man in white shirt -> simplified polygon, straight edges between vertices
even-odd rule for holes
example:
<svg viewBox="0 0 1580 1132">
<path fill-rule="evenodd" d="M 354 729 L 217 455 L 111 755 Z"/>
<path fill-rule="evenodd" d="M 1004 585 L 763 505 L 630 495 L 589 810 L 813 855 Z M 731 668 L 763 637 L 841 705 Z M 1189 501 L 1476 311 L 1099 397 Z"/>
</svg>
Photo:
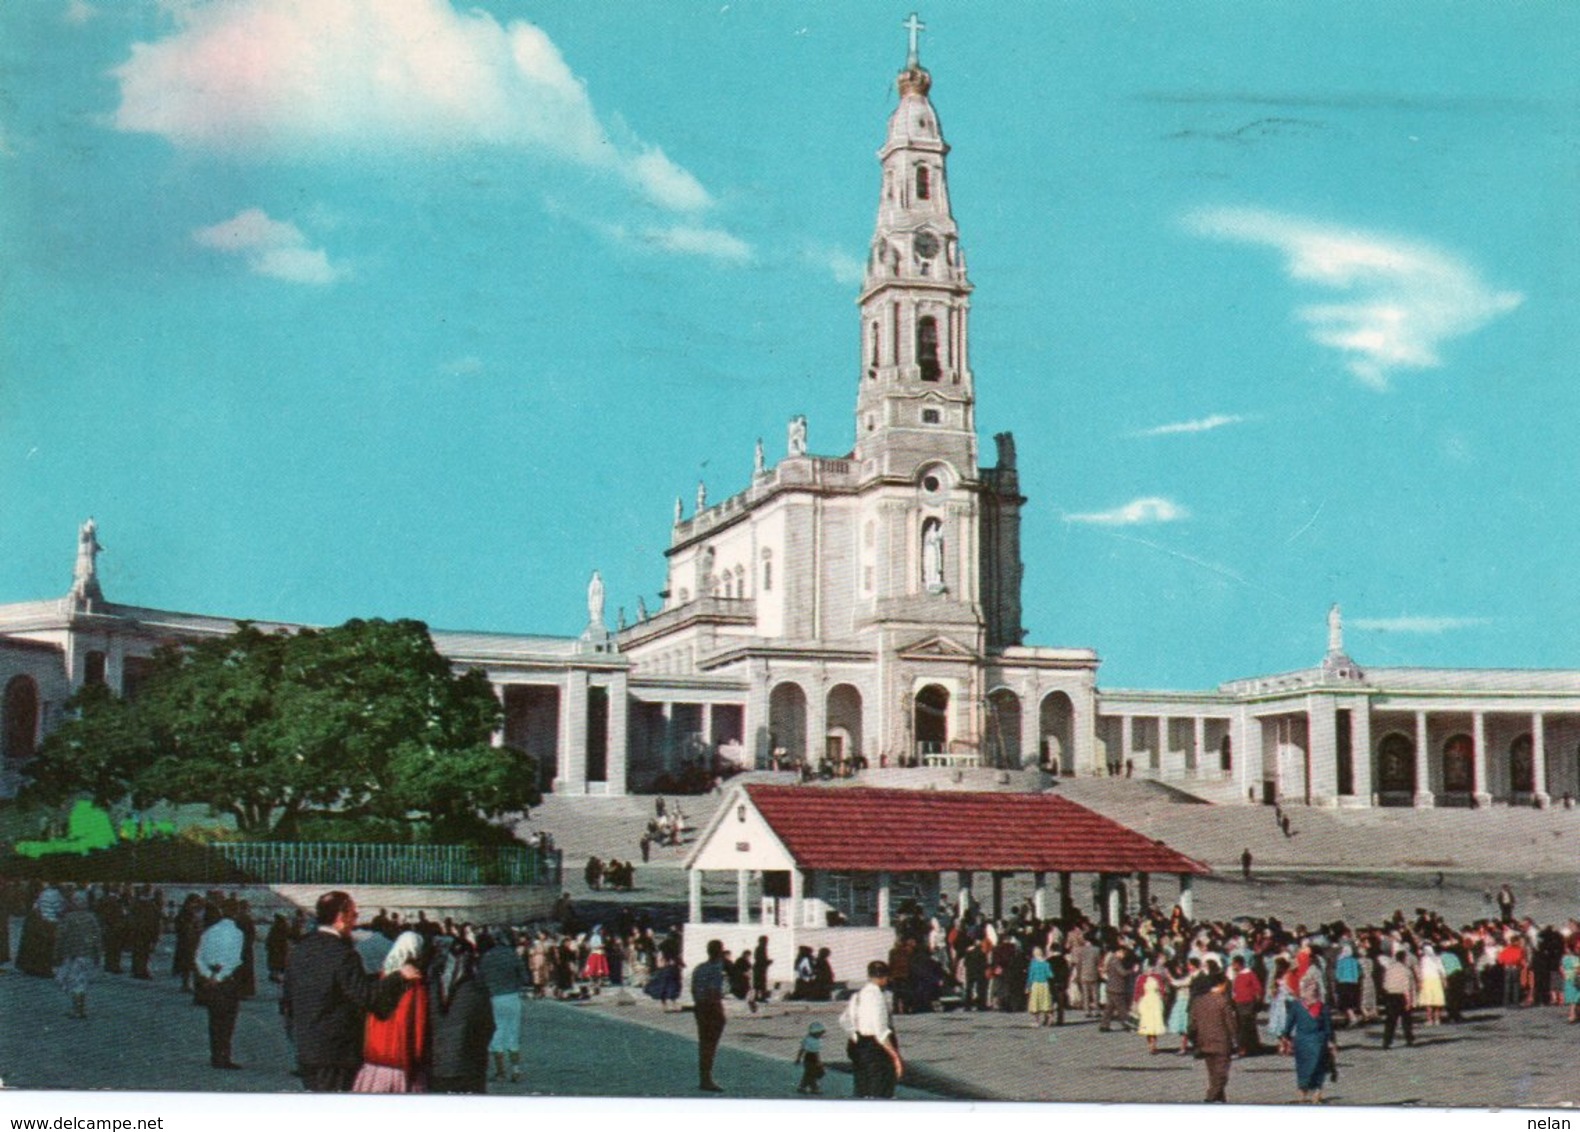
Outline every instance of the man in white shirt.
<svg viewBox="0 0 1580 1132">
<path fill-rule="evenodd" d="M 850 1038 L 849 1050 L 854 1071 L 854 1096 L 870 1098 L 892 1098 L 904 1068 L 890 1021 L 890 1008 L 886 989 L 889 979 L 889 968 L 883 961 L 874 961 L 868 964 L 868 981 L 851 1000 L 841 1020 Z"/>
<path fill-rule="evenodd" d="M 240 985 L 236 975 L 243 961 L 244 934 L 235 921 L 236 907 L 228 900 L 216 920 L 207 927 L 200 939 L 195 960 L 197 993 L 200 1001 L 208 1010 L 211 1066 L 216 1069 L 233 1070 L 241 1068 L 231 1058 L 231 1044 L 239 1010 Z"/>
</svg>

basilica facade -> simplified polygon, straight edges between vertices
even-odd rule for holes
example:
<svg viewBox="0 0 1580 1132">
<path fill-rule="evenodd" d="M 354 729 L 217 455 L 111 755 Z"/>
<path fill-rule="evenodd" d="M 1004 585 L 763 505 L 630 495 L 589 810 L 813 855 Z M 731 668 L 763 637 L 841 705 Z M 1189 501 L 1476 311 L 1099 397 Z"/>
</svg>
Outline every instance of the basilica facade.
<svg viewBox="0 0 1580 1132">
<path fill-rule="evenodd" d="M 789 421 L 784 457 L 770 465 L 760 445 L 750 483 L 711 505 L 700 485 L 691 514 L 676 501 L 660 608 L 609 628 L 599 578 L 590 583 L 587 627 L 577 638 L 433 631 L 434 644 L 458 667 L 486 671 L 505 710 L 498 740 L 536 755 L 546 787 L 570 795 L 614 795 L 646 789 L 691 765 L 884 773 L 888 785 L 911 768 L 984 766 L 1161 779 L 1215 802 L 1297 801 L 1320 805 L 1542 804 L 1580 792 L 1580 671 L 1365 669 L 1345 655 L 1339 610 L 1329 611 L 1328 648 L 1313 668 L 1187 692 L 1100 689 L 1094 649 L 1026 645 L 1021 620 L 1020 496 L 1013 436 L 997 435 L 990 463 L 979 453 L 970 349 L 971 284 L 949 190 L 947 145 L 913 46 L 881 149 L 878 211 L 859 302 L 853 449 L 833 457 L 813 453 L 806 417 Z M 92 521 L 81 530 L 73 588 L 64 598 L 0 606 L 0 791 L 10 792 L 75 688 L 97 682 L 133 696 L 156 647 L 233 631 L 235 619 L 119 605 L 107 600 L 98 582 Z"/>
</svg>

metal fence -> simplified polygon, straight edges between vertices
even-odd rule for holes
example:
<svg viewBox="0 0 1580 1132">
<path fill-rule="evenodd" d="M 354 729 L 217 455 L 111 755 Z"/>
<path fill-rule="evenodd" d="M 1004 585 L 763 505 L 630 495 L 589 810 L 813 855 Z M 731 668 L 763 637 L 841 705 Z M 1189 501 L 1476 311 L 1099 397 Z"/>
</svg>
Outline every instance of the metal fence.
<svg viewBox="0 0 1580 1132">
<path fill-rule="evenodd" d="M 559 885 L 562 853 L 518 846 L 443 846 L 343 843 L 259 843 L 215 842 L 208 848 L 253 883 L 320 885 L 385 885 L 426 887 L 504 885 L 512 886 Z"/>
</svg>

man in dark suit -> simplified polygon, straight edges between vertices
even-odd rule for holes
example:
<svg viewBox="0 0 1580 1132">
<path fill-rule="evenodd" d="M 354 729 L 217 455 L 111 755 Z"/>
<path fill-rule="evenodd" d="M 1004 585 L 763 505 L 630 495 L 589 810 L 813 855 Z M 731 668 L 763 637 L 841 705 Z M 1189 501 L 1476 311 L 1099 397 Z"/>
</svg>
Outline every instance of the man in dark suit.
<svg viewBox="0 0 1580 1132">
<path fill-rule="evenodd" d="M 368 1012 L 387 1014 L 398 1003 L 406 981 L 421 980 L 422 974 L 414 965 L 403 966 L 398 977 L 383 978 L 366 973 L 350 938 L 357 922 L 357 905 L 346 892 L 334 891 L 322 895 L 316 905 L 317 930 L 307 934 L 291 951 L 286 971 L 282 1006 L 296 1046 L 298 1064 L 306 1089 L 317 1092 L 348 1092 L 362 1063 L 364 1021 Z"/>
<path fill-rule="evenodd" d="M 1188 1026 L 1190 1040 L 1205 1061 L 1208 1078 L 1207 1102 L 1226 1102 L 1226 1087 L 1238 1029 L 1238 1019 L 1230 998 L 1228 978 L 1221 974 L 1214 974 L 1209 990 L 1193 999 L 1189 1007 Z"/>
</svg>

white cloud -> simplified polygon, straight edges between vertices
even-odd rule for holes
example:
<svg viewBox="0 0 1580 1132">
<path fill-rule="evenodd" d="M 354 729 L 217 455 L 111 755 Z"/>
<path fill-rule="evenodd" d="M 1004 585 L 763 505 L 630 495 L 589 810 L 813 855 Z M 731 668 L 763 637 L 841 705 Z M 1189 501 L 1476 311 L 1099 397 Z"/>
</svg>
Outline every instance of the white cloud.
<svg viewBox="0 0 1580 1132">
<path fill-rule="evenodd" d="M 230 219 L 192 232 L 192 239 L 201 246 L 223 253 L 242 257 L 253 273 L 293 282 L 314 285 L 327 285 L 349 273 L 343 267 L 333 264 L 324 250 L 311 247 L 306 236 L 293 223 L 271 219 L 262 209 L 253 208 L 242 211 Z"/>
<path fill-rule="evenodd" d="M 1137 431 L 1131 435 L 1139 437 L 1153 437 L 1170 435 L 1200 433 L 1247 421 L 1247 417 L 1240 415 L 1215 414 L 1196 420 L 1160 425 Z"/>
<path fill-rule="evenodd" d="M 1345 302 L 1303 304 L 1295 312 L 1314 342 L 1339 351 L 1351 373 L 1374 388 L 1386 388 L 1394 371 L 1438 368 L 1443 364 L 1439 349 L 1445 341 L 1472 333 L 1521 304 L 1524 295 L 1490 288 L 1468 264 L 1442 249 L 1389 236 L 1350 230 L 1271 211 L 1227 208 L 1197 211 L 1187 218 L 1188 228 L 1203 236 L 1276 248 L 1286 257 L 1285 272 L 1292 280 L 1346 294 Z"/>
<path fill-rule="evenodd" d="M 1347 624 L 1356 629 L 1368 631 L 1425 634 L 1439 634 L 1454 630 L 1488 624 L 1490 619 L 1469 617 L 1447 617 L 1401 616 L 1392 618 L 1361 618 L 1348 620 Z"/>
<path fill-rule="evenodd" d="M 665 228 L 650 228 L 641 235 L 645 242 L 666 251 L 702 256 L 732 263 L 744 263 L 752 257 L 751 246 L 723 229 L 687 226 L 674 226 Z"/>
<path fill-rule="evenodd" d="M 1092 513 L 1070 514 L 1065 516 L 1065 521 L 1103 525 L 1133 525 L 1179 521 L 1189 518 L 1189 511 L 1164 497 L 1142 497 L 1108 511 Z"/>
<path fill-rule="evenodd" d="M 446 361 L 439 366 L 440 372 L 448 376 L 467 376 L 479 373 L 485 368 L 483 361 L 474 355 L 468 355 Z"/>
<path fill-rule="evenodd" d="M 115 71 L 122 93 L 113 122 L 122 131 L 154 133 L 182 146 L 247 155 L 342 153 L 406 147 L 507 146 L 534 151 L 615 176 L 661 208 L 682 212 L 701 210 L 713 201 L 696 177 L 622 127 L 613 134 L 596 112 L 585 88 L 545 31 L 521 19 L 502 25 L 484 11 L 457 12 L 447 0 L 219 0 L 205 5 L 176 5 L 169 13 L 179 26 L 170 36 L 133 46 L 131 58 Z"/>
</svg>

